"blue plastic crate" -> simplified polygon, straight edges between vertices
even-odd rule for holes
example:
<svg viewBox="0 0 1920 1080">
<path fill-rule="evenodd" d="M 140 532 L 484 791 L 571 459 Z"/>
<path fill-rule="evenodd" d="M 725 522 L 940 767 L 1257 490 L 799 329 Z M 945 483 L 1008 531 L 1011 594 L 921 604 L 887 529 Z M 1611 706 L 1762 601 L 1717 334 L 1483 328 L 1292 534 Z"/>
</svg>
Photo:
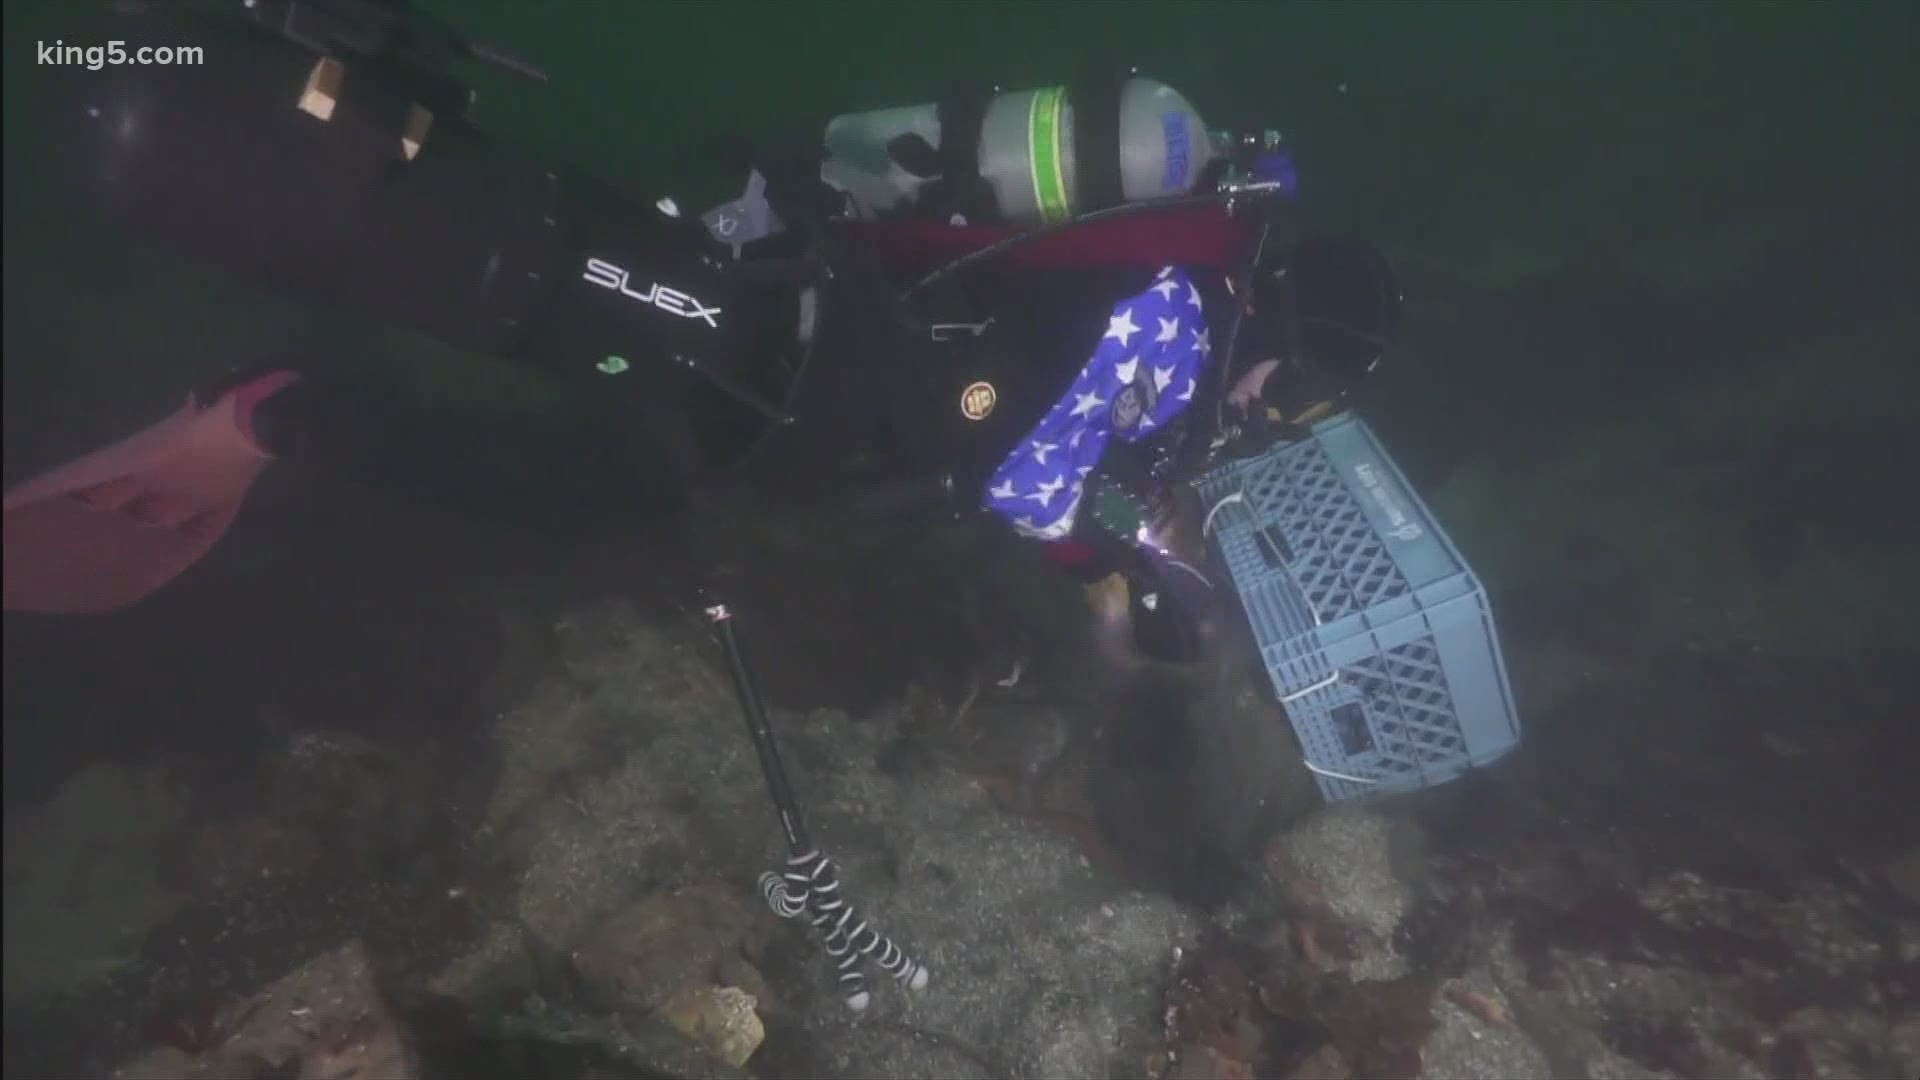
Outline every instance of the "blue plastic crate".
<svg viewBox="0 0 1920 1080">
<path fill-rule="evenodd" d="M 1309 438 L 1209 472 L 1194 484 L 1210 511 L 1211 531 L 1241 599 L 1267 670 L 1328 801 L 1434 786 L 1498 759 L 1520 742 L 1518 719 L 1486 594 L 1460 554 L 1362 420 L 1344 415 L 1315 426 Z"/>
</svg>

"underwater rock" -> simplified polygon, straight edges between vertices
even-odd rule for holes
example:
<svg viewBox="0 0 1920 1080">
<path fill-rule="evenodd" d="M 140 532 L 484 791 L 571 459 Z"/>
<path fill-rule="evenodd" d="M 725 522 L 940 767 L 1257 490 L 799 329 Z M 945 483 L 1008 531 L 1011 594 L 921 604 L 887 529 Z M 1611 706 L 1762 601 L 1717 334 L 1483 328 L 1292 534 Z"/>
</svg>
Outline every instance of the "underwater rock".
<svg viewBox="0 0 1920 1080">
<path fill-rule="evenodd" d="M 707 882 L 654 895 L 610 918 L 580 941 L 573 963 L 586 983 L 622 1009 L 642 1014 L 666 1008 L 678 1000 L 685 1007 L 689 993 L 702 997 L 724 979 L 746 983 L 748 997 L 758 999 L 768 995 L 755 963 L 773 928 L 764 909 L 751 910 L 739 892 L 719 883 Z"/>
<path fill-rule="evenodd" d="M 1180 953 L 1172 970 L 1163 1017 L 1167 1046 L 1165 1053 L 1167 1077 L 1253 1076 L 1257 1066 L 1268 1064 L 1274 1051 L 1265 1022 L 1267 1018 L 1256 984 L 1249 978 L 1241 951 L 1222 941 L 1211 941 Z"/>
<path fill-rule="evenodd" d="M 1397 877 L 1390 857 L 1391 823 L 1371 811 L 1336 806 L 1314 816 L 1270 842 L 1266 860 L 1267 872 L 1288 910 L 1298 913 L 1299 947 L 1309 963 L 1327 972 L 1343 966 L 1356 982 L 1398 979 L 1406 965 L 1394 948 L 1395 933 L 1411 904 L 1411 890 Z"/>
<path fill-rule="evenodd" d="M 1336 1046 L 1328 1044 L 1312 1054 L 1289 1074 L 1288 1080 L 1350 1080 L 1353 1076 L 1352 1068 Z"/>
<path fill-rule="evenodd" d="M 1268 696 L 1252 688 L 1257 678 L 1230 678 L 1223 674 L 1203 694 L 1191 711 L 1196 759 L 1191 766 L 1196 818 L 1214 847 L 1239 859 L 1258 860 L 1261 848 L 1278 831 L 1320 812 L 1325 805 L 1311 774 L 1302 764 L 1297 741 L 1283 711 Z"/>
<path fill-rule="evenodd" d="M 757 1002 L 753 995 L 737 987 L 683 987 L 664 1007 L 665 1018 L 680 1033 L 706 1047 L 727 1064 L 737 1067 L 744 1066 L 764 1041 L 766 1031 L 756 1010 Z"/>
<path fill-rule="evenodd" d="M 1343 969 L 1328 971 L 1312 967 L 1296 950 L 1288 923 L 1247 939 L 1211 935 L 1203 944 L 1184 953 L 1174 968 L 1164 1011 L 1165 1040 L 1164 1074 L 1150 1061 L 1149 1074 L 1170 1076 L 1234 1074 L 1309 1078 L 1540 1075 L 1547 1071 L 1537 1053 L 1527 1056 L 1525 1040 L 1506 1028 L 1500 1039 L 1488 1038 L 1471 1015 L 1454 1008 L 1452 1017 L 1440 1014 L 1435 980 L 1418 974 L 1387 980 L 1356 981 Z M 1528 1066 L 1519 1072 L 1501 1070 L 1514 1061 Z"/>
<path fill-rule="evenodd" d="M 1132 1072 L 1153 1045 L 1170 952 L 1197 932 L 1197 916 L 1166 897 L 1143 893 L 1088 863 L 1078 842 L 1044 823 L 1002 808 L 981 783 L 953 767 L 886 771 L 884 750 L 927 722 L 898 701 L 859 721 L 840 711 L 773 712 L 770 718 L 812 837 L 837 863 L 846 901 L 931 971 L 931 985 L 915 995 L 867 964 L 872 1004 L 859 1018 L 848 1010 L 819 935 L 801 919 L 782 923 L 751 890 L 760 872 L 780 866 L 786 857 L 756 758 L 717 655 L 686 628 L 651 624 L 616 604 L 576 618 L 578 625 L 613 626 L 502 720 L 499 731 L 507 774 L 477 844 L 505 864 L 502 926 L 478 952 L 453 963 L 435 985 L 500 1017 L 538 996 L 549 1006 L 512 1023 L 545 1039 L 590 1040 L 616 1053 L 649 1021 L 668 1029 L 645 1043 L 656 1061 L 676 1039 L 669 1017 L 702 991 L 732 987 L 753 998 L 767 1034 L 753 1067 L 775 1073 L 858 1076 L 1109 1075 Z M 527 980 L 521 929 L 562 957 L 591 992 L 559 1004 Z M 743 625 L 742 634 L 759 651 L 779 647 Z M 1030 761 L 1053 754 L 1043 726 Z"/>
<path fill-rule="evenodd" d="M 199 899 L 216 901 L 233 898 L 251 891 L 277 887 L 306 875 L 321 859 L 318 842 L 312 835 L 256 817 L 230 822 L 209 823 L 196 830 L 188 841 L 179 870 L 183 885 Z"/>
<path fill-rule="evenodd" d="M 1914 848 L 1888 863 L 1884 870 L 1884 878 L 1910 903 L 1920 907 L 1920 848 Z"/>
<path fill-rule="evenodd" d="M 1165 1075 L 1166 1080 L 1252 1080 L 1256 1074 L 1246 1062 L 1228 1057 L 1210 1046 L 1198 1045 L 1175 1058 Z"/>
<path fill-rule="evenodd" d="M 136 769 L 106 762 L 85 768 L 67 780 L 48 803 L 7 814 L 5 824 L 4 993 L 9 1005 L 24 998 L 76 991 L 102 980 L 132 962 L 144 936 L 172 916 L 186 899 L 161 884 L 161 853 L 177 849 L 187 798 L 170 777 L 157 768 Z"/>
<path fill-rule="evenodd" d="M 403 1032 L 378 988 L 374 968 L 362 944 L 356 941 L 310 961 L 249 998 L 229 1004 L 212 1017 L 199 1047 L 162 1046 L 113 1070 L 114 1080 L 193 1080 L 197 1078 L 313 1077 L 334 1080 L 409 1080 L 420 1075 Z"/>
<path fill-rule="evenodd" d="M 1838 874 L 1772 882 L 1765 891 L 1682 869 L 1655 875 L 1631 890 L 1564 879 L 1570 864 L 1549 858 L 1541 867 L 1508 867 L 1506 891 L 1490 897 L 1482 918 L 1491 930 L 1484 969 L 1462 981 L 1474 993 L 1500 997 L 1515 1024 L 1478 1024 L 1479 1042 L 1453 1041 L 1454 1047 L 1479 1052 L 1494 1048 L 1512 1032 L 1524 1033 L 1538 1052 L 1549 1053 L 1550 1072 L 1610 1076 L 1920 1075 L 1920 1053 L 1902 1034 L 1920 988 L 1897 957 L 1901 920 L 1871 888 L 1871 876 Z M 1476 1011 L 1471 998 L 1444 1004 L 1439 1015 L 1463 1022 Z"/>
<path fill-rule="evenodd" d="M 817 1049 L 816 1073 L 848 1076 L 1109 1075 L 1131 1073 L 1156 1041 L 1153 1025 L 1164 991 L 1168 955 L 1197 932 L 1196 917 L 1171 899 L 1135 890 L 1090 864 L 1078 842 L 1040 821 L 1007 812 L 978 784 L 953 771 L 901 783 L 871 765 L 883 731 L 830 714 L 807 727 L 808 739 L 838 750 L 827 772 L 795 779 L 819 808 L 814 815 L 818 839 L 839 861 L 846 898 L 932 972 L 930 986 L 908 1001 L 898 985 L 874 972 L 873 1021 L 856 1021 L 840 1001 L 826 957 L 809 929 L 795 922 L 780 931 L 799 958 L 776 982 Z"/>
<path fill-rule="evenodd" d="M 1028 805 L 1047 774 L 1067 750 L 1071 739 L 1069 721 L 1057 710 L 1041 706 L 985 701 L 973 709 L 964 721 L 963 737 L 975 765 L 1014 782 L 1025 797 L 1021 801 Z"/>
<path fill-rule="evenodd" d="M 1890 1062 L 1920 1063 L 1920 1011 L 1895 1025 L 1890 1034 L 1888 1052 L 1887 1056 Z"/>
<path fill-rule="evenodd" d="M 1485 1024 L 1497 1026 L 1509 1026 L 1512 1022 L 1512 1017 L 1507 1007 L 1498 995 L 1486 993 L 1457 984 L 1447 987 L 1445 994 L 1447 1000 L 1469 1012 Z"/>
<path fill-rule="evenodd" d="M 402 853 L 419 843 L 433 810 L 430 773 L 426 763 L 411 760 L 360 737 L 342 731 L 308 730 L 294 734 L 271 765 L 270 797 L 275 820 L 317 836 L 330 855 L 354 861 L 376 860 Z"/>
<path fill-rule="evenodd" d="M 1517 1024 L 1503 991 L 1497 986 L 1490 971 L 1479 966 L 1445 988 L 1432 1008 L 1436 1024 L 1420 1053 L 1427 1075 L 1437 1077 L 1470 1076 L 1522 1077 L 1560 1075 L 1526 1030 Z"/>
</svg>

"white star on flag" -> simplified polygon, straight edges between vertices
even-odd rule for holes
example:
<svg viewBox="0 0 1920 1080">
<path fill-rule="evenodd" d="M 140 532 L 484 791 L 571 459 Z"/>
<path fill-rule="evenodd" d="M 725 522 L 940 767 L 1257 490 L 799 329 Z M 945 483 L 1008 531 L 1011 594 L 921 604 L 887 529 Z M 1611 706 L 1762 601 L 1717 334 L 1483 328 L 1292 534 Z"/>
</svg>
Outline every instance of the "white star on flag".
<svg viewBox="0 0 1920 1080">
<path fill-rule="evenodd" d="M 1156 276 L 1156 280 L 1162 280 L 1166 279 L 1174 272 L 1175 268 L 1173 265 L 1167 265 L 1162 268 Z"/>
<path fill-rule="evenodd" d="M 1106 330 L 1070 387 L 1050 403 L 1050 414 L 1011 447 L 1000 468 L 980 491 L 986 507 L 1010 523 L 1020 535 L 1047 540 L 1071 535 L 1103 450 L 1113 441 L 1131 441 L 1160 432 L 1193 401 L 1211 344 L 1204 298 L 1188 273 L 1170 265 L 1136 295 L 1112 304 Z M 1112 407 L 1132 385 L 1153 401 L 1126 431 L 1116 430 Z M 1200 310 L 1185 314 L 1183 297 Z M 1132 341 L 1136 334 L 1142 338 L 1137 352 Z"/>
<path fill-rule="evenodd" d="M 1030 523 L 1025 534 L 1040 539 L 1056 539 L 1070 533 L 1073 525 L 1073 515 L 1067 514 L 1044 528 L 1033 528 Z"/>
<path fill-rule="evenodd" d="M 1057 476 L 1051 481 L 1038 484 L 1035 492 L 1024 497 L 1037 502 L 1044 508 L 1048 507 L 1052 497 L 1065 487 L 1065 481 L 1063 476 Z"/>
</svg>

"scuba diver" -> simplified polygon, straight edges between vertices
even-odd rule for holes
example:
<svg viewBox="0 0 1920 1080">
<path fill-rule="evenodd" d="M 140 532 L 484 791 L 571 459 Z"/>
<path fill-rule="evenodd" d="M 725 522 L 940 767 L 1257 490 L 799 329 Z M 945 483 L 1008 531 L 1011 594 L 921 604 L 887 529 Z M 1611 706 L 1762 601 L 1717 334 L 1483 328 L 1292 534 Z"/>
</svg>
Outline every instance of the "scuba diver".
<svg viewBox="0 0 1920 1080">
<path fill-rule="evenodd" d="M 1064 392 L 992 462 L 983 482 L 979 468 L 952 483 L 964 497 L 980 486 L 981 504 L 1019 535 L 1047 545 L 1048 556 L 1086 584 L 1117 574 L 1126 582 L 1133 639 L 1144 654 L 1170 660 L 1195 659 L 1211 650 L 1217 603 L 1205 553 L 1202 514 L 1181 496 L 1186 482 L 1212 467 L 1306 435 L 1312 423 L 1336 412 L 1374 371 L 1397 326 L 1400 297 L 1384 260 L 1368 245 L 1314 236 L 1265 255 L 1237 274 L 1168 265 L 1154 272 L 1079 275 L 1086 280 L 1029 293 L 1041 309 L 1027 326 L 1008 328 L 1023 344 L 1045 339 L 1055 352 L 1087 358 Z M 1092 317 L 1065 314 L 1073 304 Z"/>
<path fill-rule="evenodd" d="M 1204 653 L 1212 588 L 1197 556 L 1177 557 L 1158 533 L 1181 480 L 1330 413 L 1373 368 L 1397 325 L 1399 295 L 1386 262 L 1365 243 L 1276 239 L 1298 181 L 1279 138 L 1211 133 L 1177 91 L 1129 72 L 1105 71 L 1065 86 L 1013 92 L 971 87 L 933 104 L 839 116 L 805 152 L 729 153 L 751 176 L 744 196 L 696 218 L 496 143 L 464 118 L 470 96 L 446 70 L 452 60 L 478 60 L 539 77 L 526 63 L 469 40 L 399 0 L 234 0 L 208 12 L 158 3 L 114 5 L 112 39 L 205 43 L 206 65 L 186 68 L 110 67 L 81 79 L 59 106 L 55 157 L 78 199 L 131 234 L 277 289 L 571 380 L 599 422 L 579 439 L 608 441 L 609 499 L 664 513 L 717 470 L 738 468 L 823 491 L 894 482 L 938 494 L 958 512 L 990 514 L 1084 580 L 1127 578 L 1135 635 L 1146 652 L 1182 659 Z M 420 409 L 369 377 L 303 358 L 242 369 L 148 430 L 9 490 L 5 508 L 6 608 L 41 612 L 105 612 L 139 601 L 206 555 L 232 521 L 254 479 L 275 459 L 311 462 L 464 510 L 516 499 L 478 459 L 527 453 L 531 486 L 558 481 L 542 433 Z"/>
<path fill-rule="evenodd" d="M 988 512 L 1087 584 L 1117 574 L 1126 582 L 1135 643 L 1150 656 L 1190 660 L 1208 650 L 1213 591 L 1199 552 L 1174 553 L 1169 519 L 1182 483 L 1223 460 L 1256 452 L 1336 412 L 1375 367 L 1397 332 L 1401 299 L 1390 265 L 1368 244 L 1317 235 L 1280 243 L 1281 212 L 1299 191 L 1294 162 L 1276 132 L 1238 136 L 1210 130 L 1178 91 L 1130 70 L 1101 69 L 1060 87 L 1020 91 L 967 86 L 934 103 L 844 115 L 827 124 L 820 175 L 837 204 L 835 232 L 881 264 L 906 333 L 892 363 L 865 375 L 903 402 L 873 402 L 859 414 L 905 418 L 877 438 L 908 490 L 933 483 L 958 513 Z M 710 229 L 740 253 L 783 227 L 756 172 L 742 197 L 705 215 Z"/>
</svg>

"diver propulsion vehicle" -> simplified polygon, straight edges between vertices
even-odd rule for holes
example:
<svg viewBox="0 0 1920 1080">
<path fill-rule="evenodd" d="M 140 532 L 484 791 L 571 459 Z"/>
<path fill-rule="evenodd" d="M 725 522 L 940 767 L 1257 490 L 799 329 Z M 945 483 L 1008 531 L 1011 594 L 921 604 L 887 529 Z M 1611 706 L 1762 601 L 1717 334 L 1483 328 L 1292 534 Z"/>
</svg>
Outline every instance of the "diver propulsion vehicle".
<svg viewBox="0 0 1920 1080">
<path fill-rule="evenodd" d="M 69 197 L 128 234 L 279 292 L 558 375 L 600 380 L 599 393 L 621 399 L 642 456 L 675 477 L 734 461 L 787 415 L 782 402 L 805 353 L 808 282 L 733 267 L 696 220 L 484 134 L 467 117 L 475 95 L 448 72 L 453 61 L 483 62 L 539 78 L 532 66 L 468 40 L 410 5 L 372 0 L 233 0 L 212 5 L 121 0 L 100 14 L 99 39 L 123 42 L 129 53 L 143 45 L 199 46 L 204 62 L 189 66 L 113 66 L 63 72 L 51 121 L 53 162 Z"/>
</svg>

